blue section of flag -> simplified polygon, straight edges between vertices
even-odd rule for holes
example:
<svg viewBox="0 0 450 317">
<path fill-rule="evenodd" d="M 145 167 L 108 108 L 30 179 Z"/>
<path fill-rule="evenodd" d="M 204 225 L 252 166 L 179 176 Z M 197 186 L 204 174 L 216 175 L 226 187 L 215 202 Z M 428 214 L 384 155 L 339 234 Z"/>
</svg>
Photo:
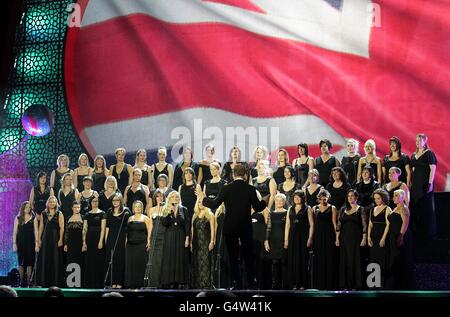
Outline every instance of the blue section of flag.
<svg viewBox="0 0 450 317">
<path fill-rule="evenodd" d="M 335 8 L 335 9 L 340 10 L 342 9 L 343 1 L 345 0 L 323 0 L 325 1 L 330 5 Z"/>
</svg>

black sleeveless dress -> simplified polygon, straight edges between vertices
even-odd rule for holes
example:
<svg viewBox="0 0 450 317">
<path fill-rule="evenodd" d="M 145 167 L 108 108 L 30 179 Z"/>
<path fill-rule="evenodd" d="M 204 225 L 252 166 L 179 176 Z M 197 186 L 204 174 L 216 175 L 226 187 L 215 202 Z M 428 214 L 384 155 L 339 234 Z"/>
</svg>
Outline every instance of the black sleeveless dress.
<svg viewBox="0 0 450 317">
<path fill-rule="evenodd" d="M 358 167 L 358 163 L 361 157 L 361 156 L 357 154 L 353 157 L 345 156 L 342 159 L 342 167 L 346 173 L 348 182 L 352 187 L 354 187 L 356 183 L 357 173 Z"/>
<path fill-rule="evenodd" d="M 110 210 L 112 207 L 112 200 L 115 194 L 116 193 L 120 193 L 119 190 L 115 190 L 117 191 L 108 197 L 107 198 L 105 190 L 101 190 L 103 191 L 99 192 L 99 209 L 106 212 Z"/>
<path fill-rule="evenodd" d="M 157 169 L 157 165 L 155 164 L 153 164 L 153 170 L 154 168 L 153 177 L 153 182 L 155 185 L 155 187 L 158 187 L 157 180 L 159 175 L 163 174 L 167 176 L 167 178 L 169 177 L 168 166 L 170 164 L 166 163 L 164 167 L 161 171 Z"/>
<path fill-rule="evenodd" d="M 58 243 L 60 235 L 59 216 L 61 211 L 57 211 L 53 217 L 49 219 L 47 212 L 42 212 L 44 229 L 42 234 L 41 247 L 39 254 L 37 273 L 37 285 L 45 287 L 56 286 L 62 287 L 63 281 L 63 276 L 62 247 L 58 247 Z"/>
<path fill-rule="evenodd" d="M 35 186 L 33 190 L 34 190 L 34 212 L 38 215 L 39 215 L 46 209 L 46 205 L 47 201 L 50 196 L 50 187 L 48 186 L 47 185 L 43 193 L 40 190 L 40 186 Z"/>
<path fill-rule="evenodd" d="M 362 163 L 361 164 L 361 171 L 362 173 L 362 169 L 366 166 L 370 166 L 372 168 L 374 177 L 375 180 L 378 181 L 378 166 L 376 162 L 367 163 L 367 159 L 363 159 L 361 158 Z"/>
<path fill-rule="evenodd" d="M 58 198 L 60 206 L 60 210 L 62 213 L 64 217 L 64 221 L 67 222 L 67 221 L 72 215 L 72 206 L 73 200 L 74 202 L 76 198 L 75 195 L 75 189 L 71 189 L 67 195 L 64 194 L 63 190 L 60 190 L 58 194 Z"/>
<path fill-rule="evenodd" d="M 183 171 L 182 167 L 184 163 L 185 162 L 181 162 L 176 165 L 174 172 L 173 183 L 173 187 L 176 191 L 183 183 Z M 194 179 L 196 180 L 198 176 L 199 165 L 195 162 L 191 161 L 189 166 L 187 167 L 191 167 L 194 171 L 195 175 Z"/>
<path fill-rule="evenodd" d="M 388 241 L 388 236 L 386 237 L 385 246 L 380 248 L 380 242 L 383 236 L 386 226 L 386 206 L 378 215 L 374 216 L 374 207 L 370 212 L 370 219 L 372 223 L 371 238 L 373 245 L 370 249 L 370 263 L 376 263 L 380 265 L 381 273 L 381 288 L 384 288 L 385 284 L 386 271 L 387 267 L 388 253 L 389 248 Z"/>
<path fill-rule="evenodd" d="M 278 185 L 278 191 L 286 196 L 286 200 L 285 207 L 287 210 L 293 203 L 293 196 L 295 191 L 301 188 L 299 185 L 300 184 L 295 183 L 292 189 L 288 191 L 285 190 L 283 186 L 284 183 L 282 183 Z"/>
<path fill-rule="evenodd" d="M 149 167 L 148 166 L 146 170 L 140 169 L 142 173 L 141 182 L 143 184 L 147 186 L 148 186 L 149 182 L 149 174 L 148 169 L 149 171 Z"/>
<path fill-rule="evenodd" d="M 93 190 L 99 193 L 104 190 L 104 188 L 105 182 L 107 177 L 105 173 L 98 173 L 94 171 L 92 175 L 93 181 Z"/>
<path fill-rule="evenodd" d="M 202 179 L 200 184 L 202 188 L 206 182 L 207 181 L 212 179 L 212 176 L 209 165 L 203 164 L 199 164 L 199 170 L 203 171 L 202 172 Z"/>
<path fill-rule="evenodd" d="M 146 197 L 146 193 L 144 188 L 142 184 L 140 184 L 137 190 L 134 193 L 130 185 L 127 191 L 127 202 L 126 206 L 132 211 L 132 206 L 135 201 L 140 200 L 143 204 L 143 212 L 145 212 L 147 204 Z"/>
<path fill-rule="evenodd" d="M 94 192 L 92 192 L 92 194 L 88 197 L 84 197 L 81 193 L 80 197 L 81 213 L 83 215 L 84 215 L 90 211 L 91 209 L 92 211 L 92 201 L 95 197 Z"/>
<path fill-rule="evenodd" d="M 288 253 L 287 274 L 290 288 L 305 288 L 309 287 L 309 276 L 308 272 L 309 250 L 307 246 L 309 235 L 309 230 L 310 228 L 308 214 L 309 205 L 305 205 L 297 214 L 294 207 L 290 208 L 288 213 L 290 222 L 290 226 L 288 236 Z"/>
<path fill-rule="evenodd" d="M 98 244 L 100 240 L 101 232 L 101 223 L 103 219 L 106 219 L 106 213 L 102 211 L 101 212 L 95 213 L 88 212 L 84 217 L 88 224 L 88 228 L 86 237 L 87 251 L 85 254 L 84 287 L 89 288 L 103 288 L 104 285 L 105 269 L 104 265 L 105 261 L 105 248 L 98 249 Z"/>
<path fill-rule="evenodd" d="M 399 183 L 397 186 L 393 187 L 389 190 L 387 189 L 387 185 L 389 184 L 385 184 L 383 188 L 388 192 L 389 196 L 389 207 L 393 210 L 395 209 L 396 205 L 393 200 L 394 194 L 395 191 L 399 189 L 400 189 L 403 184 L 404 183 L 400 182 Z"/>
<path fill-rule="evenodd" d="M 350 214 L 343 210 L 340 214 L 339 218 L 338 227 L 340 231 L 340 244 L 339 253 L 340 257 L 339 268 L 339 285 L 341 289 L 361 289 L 363 280 L 362 259 L 362 254 L 360 244 L 363 237 L 363 233 L 366 233 L 367 226 L 362 206 L 358 208 L 354 213 Z"/>
<path fill-rule="evenodd" d="M 331 171 L 332 169 L 333 168 L 337 166 L 337 161 L 336 159 L 332 154 L 329 159 L 325 162 L 323 160 L 321 156 L 317 157 L 315 160 L 315 168 L 318 170 L 319 174 L 319 181 L 320 185 L 325 186 L 330 182 Z"/>
<path fill-rule="evenodd" d="M 285 227 L 287 210 L 280 212 L 270 211 L 270 219 L 271 227 L 268 239 L 269 240 L 270 250 L 268 253 L 268 258 L 272 260 L 279 260 L 283 259 L 284 253 L 284 239 Z"/>
<path fill-rule="evenodd" d="M 112 173 L 112 176 L 116 177 L 118 188 L 122 194 L 123 195 L 124 195 L 126 187 L 128 186 L 129 182 L 129 178 L 130 176 L 128 170 L 128 164 L 124 163 L 124 165 L 121 173 L 119 175 L 117 172 L 117 165 L 114 165 Z"/>
<path fill-rule="evenodd" d="M 309 168 L 308 161 L 309 163 L 310 158 L 308 157 L 305 163 L 301 164 L 298 164 L 299 157 L 297 160 L 297 164 L 294 167 L 296 174 L 296 181 L 300 186 L 301 187 L 305 184 L 308 178 Z"/>
<path fill-rule="evenodd" d="M 310 193 L 309 189 L 307 188 L 305 189 L 306 199 L 307 205 L 311 206 L 315 206 L 318 205 L 317 196 L 320 191 L 323 188 L 320 184 L 313 193 Z"/>
<path fill-rule="evenodd" d="M 393 212 L 387 216 L 390 224 L 388 238 L 389 255 L 388 272 L 386 282 L 387 289 L 394 289 L 398 290 L 409 289 L 414 289 L 414 267 L 412 253 L 412 237 L 408 228 L 403 238 L 404 243 L 403 246 L 398 246 L 397 241 L 403 222 L 400 214 Z"/>
<path fill-rule="evenodd" d="M 400 158 L 398 160 L 392 161 L 389 159 L 389 155 L 384 156 L 383 164 L 385 168 L 386 172 L 386 175 L 384 175 L 384 183 L 388 183 L 390 182 L 388 173 L 390 168 L 395 167 L 399 168 L 402 172 L 399 178 L 400 182 L 407 183 L 407 174 L 406 167 L 407 165 L 411 165 L 411 161 L 409 157 L 401 152 Z"/>
<path fill-rule="evenodd" d="M 108 237 L 106 241 L 105 251 L 106 261 L 106 270 L 111 260 L 111 256 L 113 253 L 112 265 L 112 269 L 108 272 L 108 276 L 106 280 L 107 285 L 119 285 L 124 286 L 125 280 L 125 242 L 127 231 L 128 218 L 132 215 L 129 209 L 125 207 L 122 213 L 116 216 L 115 216 L 111 210 L 107 214 L 106 228 L 108 228 Z"/>
<path fill-rule="evenodd" d="M 161 286 L 162 262 L 163 251 L 164 245 L 164 241 L 166 228 L 162 222 L 163 217 L 162 214 L 151 214 L 153 225 L 151 240 L 151 248 L 149 254 L 151 258 L 151 264 L 149 280 L 149 287 L 155 287 L 160 288 Z"/>
<path fill-rule="evenodd" d="M 64 174 L 72 172 L 72 170 L 68 169 L 66 172 L 62 173 L 61 173 L 56 169 L 54 170 L 55 174 L 53 190 L 56 196 L 61 188 L 61 181 L 62 177 Z"/>
<path fill-rule="evenodd" d="M 83 217 L 82 217 L 81 221 L 70 221 L 70 217 L 65 225 L 64 238 L 64 245 L 67 246 L 67 264 L 76 263 L 81 267 L 83 263 L 83 255 L 82 251 L 83 241 L 82 237 L 83 225 Z"/>
<path fill-rule="evenodd" d="M 144 286 L 144 280 L 147 262 L 148 260 L 148 253 L 146 249 L 147 239 L 147 229 L 144 221 L 130 221 L 127 226 L 127 239 L 125 265 L 125 286 L 128 288 L 139 288 Z"/>
<path fill-rule="evenodd" d="M 203 219 L 198 218 L 194 219 L 193 224 L 194 229 L 192 243 L 192 287 L 199 289 L 208 289 L 213 287 L 213 255 L 211 251 L 209 251 L 209 244 L 211 240 L 211 229 L 209 220 L 204 217 Z"/>
<path fill-rule="evenodd" d="M 267 177 L 265 181 L 260 183 L 260 182 L 257 181 L 257 178 L 254 178 L 253 181 L 253 186 L 258 190 L 262 197 L 262 201 L 263 200 L 267 203 L 269 202 L 270 194 L 270 185 L 269 185 L 272 178 L 271 177 Z"/>
<path fill-rule="evenodd" d="M 337 269 L 336 250 L 335 243 L 336 237 L 332 219 L 332 207 L 330 206 L 323 213 L 319 209 L 319 205 L 314 208 L 315 227 L 314 230 L 313 249 L 314 253 L 312 266 L 313 270 L 311 283 L 313 288 L 316 288 L 322 290 L 329 290 L 334 289 L 337 276 Z"/>
<path fill-rule="evenodd" d="M 284 176 L 284 169 L 289 165 L 284 165 L 286 166 L 278 167 L 273 173 L 273 175 L 272 175 L 277 185 L 277 187 L 286 180 Z"/>
<path fill-rule="evenodd" d="M 222 179 L 220 179 L 220 181 L 214 183 L 210 181 L 212 180 L 207 180 L 205 183 L 205 192 L 206 196 L 212 199 L 214 199 L 219 193 L 223 187 L 226 183 L 226 181 Z M 216 210 L 212 210 L 213 214 L 215 211 Z"/>
<path fill-rule="evenodd" d="M 87 174 L 83 175 L 77 175 L 77 188 L 79 192 L 82 192 L 84 190 L 83 181 L 84 177 L 88 176 L 90 175 Z"/>
<path fill-rule="evenodd" d="M 327 189 L 331 196 L 329 202 L 330 204 L 334 206 L 339 210 L 344 206 L 347 198 L 347 193 L 351 186 L 347 183 L 343 183 L 341 187 L 338 188 L 334 187 L 332 183 L 329 183 L 326 188 Z"/>
<path fill-rule="evenodd" d="M 35 267 L 35 245 L 34 224 L 35 216 L 33 215 L 27 222 L 22 224 L 18 223 L 16 242 L 17 246 L 18 265 L 24 267 Z"/>
</svg>

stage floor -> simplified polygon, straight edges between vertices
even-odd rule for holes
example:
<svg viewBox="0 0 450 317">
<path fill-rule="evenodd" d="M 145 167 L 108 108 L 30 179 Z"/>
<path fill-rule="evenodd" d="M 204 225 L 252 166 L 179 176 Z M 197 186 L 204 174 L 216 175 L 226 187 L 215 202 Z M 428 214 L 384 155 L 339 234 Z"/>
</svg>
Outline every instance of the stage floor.
<svg viewBox="0 0 450 317">
<path fill-rule="evenodd" d="M 350 297 L 370 298 L 379 297 L 385 298 L 394 297 L 450 297 L 450 291 L 426 291 L 422 290 L 412 291 L 325 291 L 311 290 L 297 291 L 275 290 L 237 290 L 232 292 L 240 298 L 250 298 L 256 295 L 261 295 L 272 298 L 282 297 L 303 298 L 313 298 L 322 297 L 326 298 L 333 297 L 341 298 Z M 62 288 L 65 297 L 101 297 L 104 293 L 115 292 L 119 292 L 125 297 L 141 297 L 164 298 L 195 298 L 198 293 L 206 290 L 195 290 L 191 289 L 187 290 L 148 289 L 82 289 Z M 20 297 L 42 297 L 47 288 L 14 288 Z"/>
</svg>

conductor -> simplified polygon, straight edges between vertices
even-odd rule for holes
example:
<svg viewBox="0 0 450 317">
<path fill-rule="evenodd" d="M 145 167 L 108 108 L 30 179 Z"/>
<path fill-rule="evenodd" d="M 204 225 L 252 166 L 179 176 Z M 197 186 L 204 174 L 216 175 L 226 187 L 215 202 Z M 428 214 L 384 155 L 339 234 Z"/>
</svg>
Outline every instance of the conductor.
<svg viewBox="0 0 450 317">
<path fill-rule="evenodd" d="M 242 280 L 240 274 L 239 253 L 244 260 L 248 286 L 250 288 L 256 287 L 255 276 L 255 266 L 253 252 L 252 229 L 251 208 L 259 212 L 265 209 L 266 205 L 265 201 L 260 201 L 257 196 L 256 189 L 245 181 L 246 173 L 245 167 L 241 164 L 236 164 L 233 170 L 233 174 L 234 180 L 230 183 L 226 184 L 214 199 L 207 197 L 200 191 L 196 191 L 198 198 L 203 200 L 203 205 L 212 209 L 218 208 L 224 202 L 226 211 L 224 221 L 223 232 L 227 247 L 230 261 L 231 275 L 233 282 L 233 288 L 238 289 L 242 289 Z"/>
</svg>

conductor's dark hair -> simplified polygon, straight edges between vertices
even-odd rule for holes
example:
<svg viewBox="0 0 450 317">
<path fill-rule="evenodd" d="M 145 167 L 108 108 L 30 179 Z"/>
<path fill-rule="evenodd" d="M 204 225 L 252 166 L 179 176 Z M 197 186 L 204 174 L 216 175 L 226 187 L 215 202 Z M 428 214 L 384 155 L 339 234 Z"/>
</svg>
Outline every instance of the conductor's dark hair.
<svg viewBox="0 0 450 317">
<path fill-rule="evenodd" d="M 236 164 L 233 170 L 233 173 L 234 177 L 245 177 L 246 175 L 246 171 L 245 167 L 241 164 Z"/>
<path fill-rule="evenodd" d="M 55 286 L 52 286 L 47 289 L 44 294 L 44 297 L 65 297 L 64 294 L 60 288 Z"/>
</svg>

